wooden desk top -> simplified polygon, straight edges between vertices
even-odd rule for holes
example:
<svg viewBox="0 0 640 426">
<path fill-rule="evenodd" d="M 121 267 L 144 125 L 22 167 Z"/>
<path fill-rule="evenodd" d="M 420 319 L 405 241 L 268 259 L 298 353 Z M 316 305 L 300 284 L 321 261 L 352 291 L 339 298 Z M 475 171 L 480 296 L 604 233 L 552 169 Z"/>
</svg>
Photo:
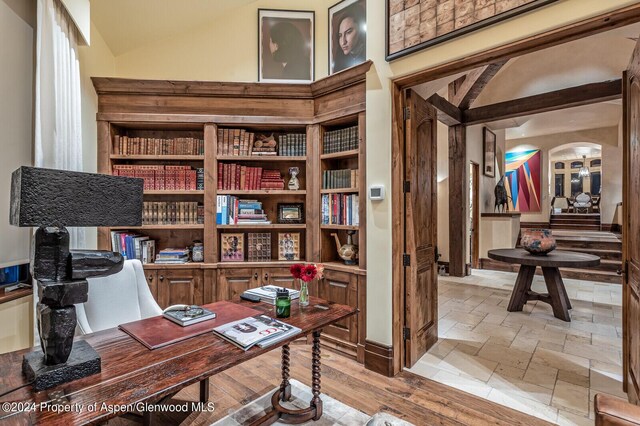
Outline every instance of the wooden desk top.
<svg viewBox="0 0 640 426">
<path fill-rule="evenodd" d="M 356 309 L 345 305 L 333 304 L 312 297 L 309 307 L 300 308 L 297 302 L 292 302 L 291 317 L 282 321 L 302 329 L 302 333 L 267 348 L 254 347 L 247 351 L 243 351 L 210 332 L 155 350 L 150 350 L 117 328 L 102 331 L 78 338 L 87 341 L 102 356 L 102 372 L 49 390 L 35 393 L 27 387 L 0 398 L 0 424 L 5 425 L 41 424 L 66 426 L 101 422 L 124 413 L 114 411 L 115 407 L 143 403 L 152 403 L 185 387 L 292 341 L 356 313 Z M 0 393 L 27 383 L 21 369 L 23 354 L 31 350 L 24 350 L 0 355 Z M 63 391 L 69 400 L 72 411 L 61 413 L 45 409 L 44 404 L 50 400 L 50 391 Z M 4 419 L 12 410 L 7 411 L 1 404 L 6 401 L 35 403 L 36 407 L 28 412 L 21 412 Z M 274 306 L 266 304 L 238 301 L 238 303 L 274 316 Z M 100 410 L 103 404 L 111 407 L 112 411 Z M 95 404 L 98 408 L 93 411 L 86 408 Z"/>
<path fill-rule="evenodd" d="M 583 253 L 561 250 L 555 250 L 545 255 L 533 255 L 522 249 L 495 249 L 487 251 L 489 258 L 500 261 L 524 265 L 546 267 L 554 267 L 577 268 L 595 266 L 600 265 L 600 257 L 593 255 Z"/>
</svg>

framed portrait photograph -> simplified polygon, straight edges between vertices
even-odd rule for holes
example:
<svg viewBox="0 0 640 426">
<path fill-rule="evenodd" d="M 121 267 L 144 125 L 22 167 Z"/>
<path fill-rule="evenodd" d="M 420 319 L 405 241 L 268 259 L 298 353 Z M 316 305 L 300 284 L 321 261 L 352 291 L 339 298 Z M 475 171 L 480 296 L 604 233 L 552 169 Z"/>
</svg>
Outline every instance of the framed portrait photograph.
<svg viewBox="0 0 640 426">
<path fill-rule="evenodd" d="M 283 224 L 300 224 L 304 223 L 304 204 L 300 203 L 294 203 L 288 204 L 278 203 L 278 223 Z"/>
<path fill-rule="evenodd" d="M 314 19 L 315 15 L 313 11 L 299 11 L 258 9 L 258 50 L 259 54 L 258 63 L 258 81 L 276 83 L 308 83 L 314 80 Z"/>
<path fill-rule="evenodd" d="M 366 0 L 343 0 L 329 8 L 329 16 L 328 20 L 329 30 L 329 75 L 359 64 L 366 60 Z"/>
<path fill-rule="evenodd" d="M 483 129 L 483 175 L 490 177 L 495 177 L 496 149 L 496 135 L 485 126 Z"/>
<path fill-rule="evenodd" d="M 278 260 L 295 261 L 300 260 L 300 233 L 278 233 Z"/>
</svg>

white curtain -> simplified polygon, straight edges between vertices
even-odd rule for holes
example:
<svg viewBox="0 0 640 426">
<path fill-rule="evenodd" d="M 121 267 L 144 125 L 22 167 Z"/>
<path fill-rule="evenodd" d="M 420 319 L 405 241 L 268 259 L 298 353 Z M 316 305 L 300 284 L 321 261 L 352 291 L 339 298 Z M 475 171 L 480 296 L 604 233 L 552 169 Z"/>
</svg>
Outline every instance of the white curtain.
<svg viewBox="0 0 640 426">
<path fill-rule="evenodd" d="M 78 55 L 77 31 L 71 19 L 59 0 L 37 0 L 37 20 L 35 98 L 35 130 L 34 165 L 38 167 L 77 171 L 82 171 L 81 92 L 80 69 Z M 68 228 L 70 235 L 70 248 L 85 248 L 84 228 Z M 36 328 L 35 333 L 35 343 L 38 344 L 38 333 Z M 37 292 L 34 285 L 34 298 L 37 303 Z"/>
</svg>

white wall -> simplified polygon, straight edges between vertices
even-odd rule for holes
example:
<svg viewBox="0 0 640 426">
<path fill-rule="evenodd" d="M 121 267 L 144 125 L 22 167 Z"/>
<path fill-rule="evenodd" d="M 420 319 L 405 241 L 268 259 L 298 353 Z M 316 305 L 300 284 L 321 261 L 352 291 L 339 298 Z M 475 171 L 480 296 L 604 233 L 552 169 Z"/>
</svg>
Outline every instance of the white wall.
<svg viewBox="0 0 640 426">
<path fill-rule="evenodd" d="M 29 262 L 30 252 L 30 228 L 20 228 L 9 225 L 9 216 L 11 173 L 21 165 L 32 165 L 33 123 L 33 93 L 35 1 L 20 1 L 0 0 L 0 86 L 0 136 L 0 145 L 2 152 L 0 159 L 0 266 L 5 266 Z"/>
<path fill-rule="evenodd" d="M 549 150 L 562 144 L 585 142 L 601 144 L 602 148 L 602 177 L 601 220 L 603 224 L 609 224 L 614 221 L 615 207 L 617 203 L 622 201 L 622 137 L 619 130 L 619 126 L 604 128 L 592 129 L 527 138 L 513 139 L 506 142 L 507 151 L 531 149 L 540 149 L 542 154 L 541 191 L 541 199 L 542 211 L 538 213 L 522 213 L 521 222 L 548 222 L 550 214 L 550 203 L 551 199 L 550 192 Z"/>
</svg>

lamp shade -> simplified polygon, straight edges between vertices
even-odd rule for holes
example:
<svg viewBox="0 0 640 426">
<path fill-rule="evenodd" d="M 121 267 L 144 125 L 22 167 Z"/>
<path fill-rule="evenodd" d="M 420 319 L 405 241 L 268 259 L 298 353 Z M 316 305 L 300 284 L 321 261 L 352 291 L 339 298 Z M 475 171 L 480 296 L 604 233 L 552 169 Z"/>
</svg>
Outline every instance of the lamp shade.
<svg viewBox="0 0 640 426">
<path fill-rule="evenodd" d="M 23 227 L 36 226 L 140 226 L 142 222 L 143 194 L 143 179 L 22 166 L 12 173 L 11 193 L 10 220 L 11 225 Z"/>
</svg>

